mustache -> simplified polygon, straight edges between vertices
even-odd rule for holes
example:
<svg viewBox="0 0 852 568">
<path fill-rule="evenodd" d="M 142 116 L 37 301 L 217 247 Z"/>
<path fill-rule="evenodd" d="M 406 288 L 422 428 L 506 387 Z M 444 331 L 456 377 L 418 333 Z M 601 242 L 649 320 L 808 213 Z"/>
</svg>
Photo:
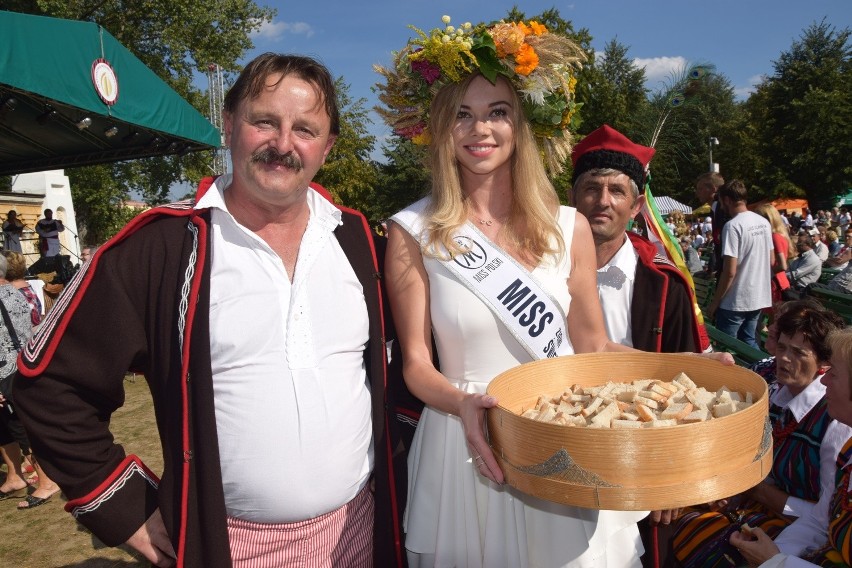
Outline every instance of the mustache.
<svg viewBox="0 0 852 568">
<path fill-rule="evenodd" d="M 301 170 L 303 166 L 299 157 L 292 152 L 293 151 L 282 154 L 273 148 L 267 148 L 253 153 L 251 157 L 251 162 L 262 162 L 268 164 L 279 164 L 297 171 Z"/>
</svg>

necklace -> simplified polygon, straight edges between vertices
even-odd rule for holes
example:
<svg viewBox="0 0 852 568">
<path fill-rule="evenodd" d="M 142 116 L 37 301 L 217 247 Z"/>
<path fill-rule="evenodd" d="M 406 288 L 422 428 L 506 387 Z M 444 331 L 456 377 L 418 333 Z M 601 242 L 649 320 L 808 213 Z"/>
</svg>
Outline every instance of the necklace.
<svg viewBox="0 0 852 568">
<path fill-rule="evenodd" d="M 474 218 L 480 223 L 478 224 L 486 226 L 490 227 L 496 222 L 504 223 L 508 219 L 508 215 L 503 217 L 491 219 L 485 219 L 478 217 Z"/>
</svg>

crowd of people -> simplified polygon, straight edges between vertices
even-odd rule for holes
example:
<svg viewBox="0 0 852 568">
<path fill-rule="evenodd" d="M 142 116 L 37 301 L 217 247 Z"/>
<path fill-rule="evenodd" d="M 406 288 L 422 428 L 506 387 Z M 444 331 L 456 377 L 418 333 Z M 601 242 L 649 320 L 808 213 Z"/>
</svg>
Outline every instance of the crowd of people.
<svg viewBox="0 0 852 568">
<path fill-rule="evenodd" d="M 539 499 L 510 487 L 487 441 L 483 416 L 499 402 L 485 393 L 489 382 L 502 371 L 535 360 L 591 352 L 687 352 L 717 360 L 720 372 L 734 361 L 728 353 L 712 353 L 687 278 L 649 241 L 626 229 L 644 206 L 643 184 L 655 152 L 605 125 L 570 147 L 573 78 L 583 54 L 574 43 L 534 22 L 452 27 L 446 18 L 443 32 L 422 37 L 395 54 L 395 66 L 380 69 L 383 116 L 397 134 L 428 146 L 432 180 L 430 194 L 388 219 L 386 240 L 373 234 L 363 214 L 335 204 L 312 180 L 336 142 L 341 124 L 333 78 L 320 62 L 299 55 L 262 54 L 247 65 L 225 97 L 224 133 L 232 154 L 233 173 L 202 182 L 195 200 L 146 211 L 84 264 L 33 336 L 32 305 L 13 282 L 0 288 L 16 305 L 14 334 L 7 355 L 20 354 L 10 397 L 26 437 L 16 438 L 3 493 L 24 496 L 21 507 L 39 506 L 62 488 L 71 515 L 109 546 L 128 544 L 155 566 L 399 566 L 636 568 L 732 558 L 771 560 L 802 552 L 781 542 L 793 529 L 848 561 L 849 534 L 827 520 L 840 504 L 826 496 L 850 482 L 835 480 L 834 464 L 848 461 L 851 339 L 836 316 L 807 301 L 780 309 L 772 331 L 775 357 L 759 369 L 772 380 L 771 417 L 776 444 L 772 479 L 738 497 L 688 510 L 610 511 L 567 506 Z M 770 266 L 778 266 L 772 221 L 747 210 L 743 184 L 707 176 L 695 184 L 713 211 L 686 246 L 714 244 L 720 283 L 709 312 L 729 326 L 749 326 L 754 312 L 770 306 Z M 130 369 L 144 373 L 151 390 L 165 466 L 159 477 L 111 436 L 108 418 L 123 401 L 123 376 Z M 551 180 L 570 156 L 573 167 L 570 207 L 561 205 Z M 491 74 L 468 56 L 471 45 L 490 46 L 505 73 Z M 14 457 L 31 448 L 39 482 L 31 493 Z M 754 304 L 742 301 L 756 285 L 767 289 Z M 715 528 L 695 539 L 692 523 Z M 754 533 L 740 534 L 744 518 L 754 520 Z M 808 467 L 788 472 L 790 461 L 803 461 Z M 769 538 L 785 526 L 777 548 Z M 783 271 L 795 281 L 793 259 Z M 675 234 L 686 222 L 673 218 Z"/>
<path fill-rule="evenodd" d="M 776 259 L 772 273 L 784 273 L 785 285 L 789 284 L 794 290 L 786 296 L 789 300 L 806 294 L 809 287 L 818 282 L 832 290 L 852 294 L 852 268 L 848 265 L 852 255 L 852 225 L 849 220 L 851 215 L 846 207 L 818 211 L 815 218 L 808 210 L 778 211 L 771 203 L 761 203 L 752 210 L 767 219 L 771 226 Z M 667 225 L 678 240 L 691 274 L 717 272 L 713 261 L 716 245 L 713 238 L 713 222 L 710 216 L 689 220 L 681 212 L 675 212 L 667 216 Z"/>
</svg>

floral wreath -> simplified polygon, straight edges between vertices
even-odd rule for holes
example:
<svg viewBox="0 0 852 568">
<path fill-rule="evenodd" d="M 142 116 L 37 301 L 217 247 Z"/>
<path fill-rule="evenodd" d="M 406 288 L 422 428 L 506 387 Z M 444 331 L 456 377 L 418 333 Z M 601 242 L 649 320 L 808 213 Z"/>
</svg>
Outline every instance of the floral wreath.
<svg viewBox="0 0 852 568">
<path fill-rule="evenodd" d="M 392 69 L 377 65 L 373 68 L 384 77 L 386 84 L 377 83 L 378 98 L 386 106 L 375 108 L 396 134 L 419 145 L 428 145 L 432 139 L 428 127 L 430 106 L 435 94 L 444 86 L 462 81 L 476 71 L 493 83 L 501 75 L 507 78 L 520 95 L 525 114 L 530 123 L 547 167 L 554 174 L 559 173 L 570 154 L 572 144 L 571 129 L 578 124 L 577 111 L 582 104 L 574 101 L 575 75 L 586 55 L 573 41 L 561 35 L 549 33 L 545 26 L 535 21 L 523 22 L 500 22 L 490 25 L 465 23 L 457 28 L 450 25 L 451 17 L 444 15 L 442 21 L 446 27 L 434 29 L 428 34 L 413 26 L 408 26 L 420 36 L 411 39 L 401 51 L 394 53 Z"/>
</svg>

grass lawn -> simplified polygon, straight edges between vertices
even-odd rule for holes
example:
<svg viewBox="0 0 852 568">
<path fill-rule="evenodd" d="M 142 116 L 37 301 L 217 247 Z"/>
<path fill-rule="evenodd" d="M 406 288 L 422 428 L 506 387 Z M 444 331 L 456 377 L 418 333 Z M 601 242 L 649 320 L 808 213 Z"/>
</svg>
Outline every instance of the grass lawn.
<svg viewBox="0 0 852 568">
<path fill-rule="evenodd" d="M 56 495 L 47 503 L 31 510 L 16 510 L 19 499 L 0 500 L 0 566 L 20 568 L 50 568 L 63 567 L 118 568 L 132 566 L 151 566 L 145 559 L 122 549 L 106 547 L 64 511 L 65 497 Z M 129 376 L 125 381 L 126 397 L 125 405 L 113 415 L 111 428 L 117 443 L 122 444 L 127 452 L 139 455 L 158 476 L 162 472 L 163 462 L 155 424 L 150 393 L 143 377 L 134 378 Z M 5 478 L 5 467 L 0 467 L 0 478 Z"/>
</svg>

